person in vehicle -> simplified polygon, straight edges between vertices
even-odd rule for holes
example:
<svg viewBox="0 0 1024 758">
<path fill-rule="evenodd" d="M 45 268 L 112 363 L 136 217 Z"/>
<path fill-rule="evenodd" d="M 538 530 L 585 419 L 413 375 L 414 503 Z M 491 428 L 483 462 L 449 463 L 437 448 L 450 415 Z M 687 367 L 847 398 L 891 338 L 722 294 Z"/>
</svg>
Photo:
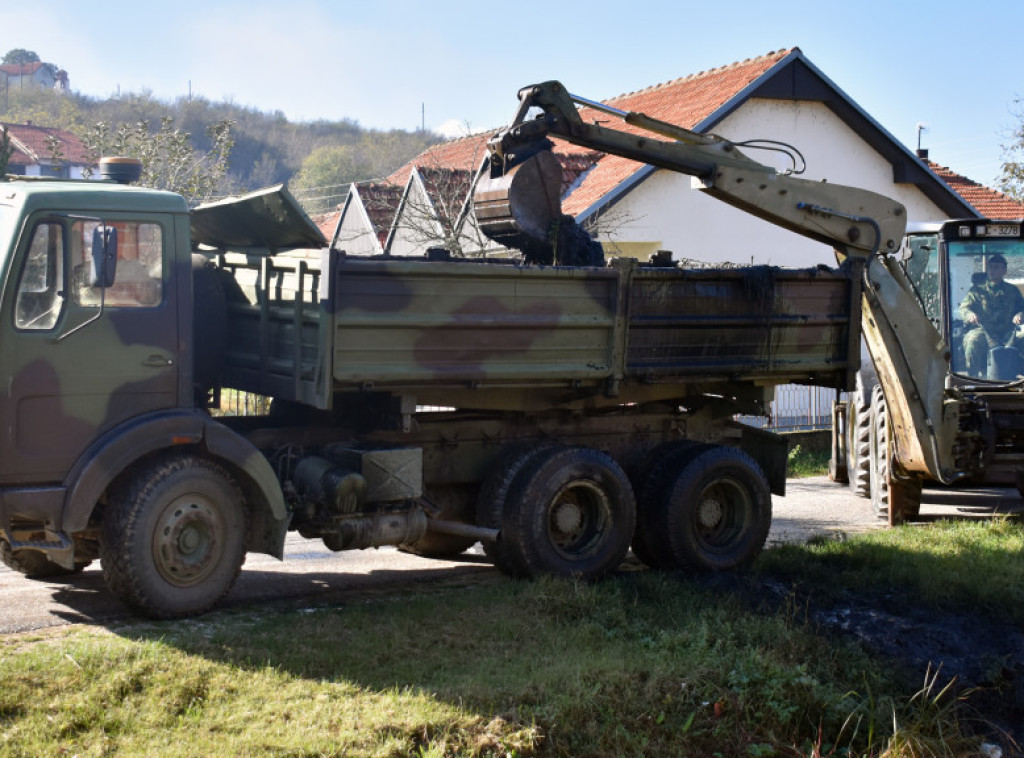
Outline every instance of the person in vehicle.
<svg viewBox="0 0 1024 758">
<path fill-rule="evenodd" d="M 960 314 L 968 331 L 964 338 L 964 349 L 968 373 L 975 376 L 986 375 L 989 351 L 994 347 L 1011 346 L 1019 350 L 1024 344 L 1024 339 L 1017 336 L 1015 326 L 1024 323 L 1024 296 L 1016 286 L 1004 281 L 1007 270 L 1007 260 L 1001 255 L 996 254 L 989 257 L 986 263 L 986 281 L 971 287 L 960 306 Z"/>
</svg>

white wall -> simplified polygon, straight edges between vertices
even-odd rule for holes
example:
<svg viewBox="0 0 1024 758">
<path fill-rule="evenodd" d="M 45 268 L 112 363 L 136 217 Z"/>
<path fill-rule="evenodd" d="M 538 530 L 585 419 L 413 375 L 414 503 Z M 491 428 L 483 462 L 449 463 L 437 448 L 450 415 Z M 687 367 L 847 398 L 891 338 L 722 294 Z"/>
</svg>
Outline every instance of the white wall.
<svg viewBox="0 0 1024 758">
<path fill-rule="evenodd" d="M 690 176 L 659 169 L 634 188 L 615 207 L 615 213 L 625 214 L 629 220 L 617 228 L 611 241 L 656 242 L 658 248 L 672 250 L 676 259 L 687 258 L 712 262 L 790 266 L 835 265 L 831 248 L 765 222 L 690 188 Z M 771 139 L 788 142 L 798 148 L 807 160 L 807 170 L 800 178 L 818 180 L 827 178 L 831 182 L 869 189 L 895 198 L 907 207 L 909 221 L 940 220 L 945 215 L 913 185 L 894 185 L 891 166 L 823 104 L 751 99 L 717 126 L 714 132 L 734 140 Z M 757 161 L 784 169 L 787 164 L 773 153 L 743 148 L 745 154 Z"/>
<path fill-rule="evenodd" d="M 380 254 L 382 250 L 366 214 L 362 202 L 357 199 L 347 203 L 342 215 L 341 226 L 337 241 L 334 245 L 336 249 L 344 250 L 347 254 L 366 256 Z"/>
</svg>

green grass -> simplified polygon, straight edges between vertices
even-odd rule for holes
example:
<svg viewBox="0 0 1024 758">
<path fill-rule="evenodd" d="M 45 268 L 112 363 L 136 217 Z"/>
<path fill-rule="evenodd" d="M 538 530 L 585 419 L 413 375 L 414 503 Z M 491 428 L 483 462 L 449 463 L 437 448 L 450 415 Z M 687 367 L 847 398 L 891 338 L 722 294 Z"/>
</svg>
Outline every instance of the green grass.
<svg viewBox="0 0 1024 758">
<path fill-rule="evenodd" d="M 827 474 L 830 457 L 830 451 L 826 449 L 805 448 L 804 446 L 797 444 L 788 452 L 787 467 L 787 476 L 793 478 L 800 478 Z"/>
<path fill-rule="evenodd" d="M 928 606 L 970 608 L 978 596 L 985 611 L 1024 619 L 1023 526 L 1002 522 L 891 530 L 847 541 L 767 551 L 752 576 L 704 579 L 637 570 L 593 586 L 571 581 L 498 582 L 464 587 L 425 586 L 335 605 L 296 610 L 218 612 L 190 621 L 130 624 L 109 629 L 76 628 L 35 636 L 9 636 L 0 641 L 0 755 L 157 756 L 794 756 L 973 755 L 979 741 L 965 736 L 941 674 L 922 669 L 907 680 L 885 660 L 841 639 L 826 637 L 790 602 L 762 607 L 750 590 L 762 575 L 806 592 L 903 592 Z"/>
</svg>

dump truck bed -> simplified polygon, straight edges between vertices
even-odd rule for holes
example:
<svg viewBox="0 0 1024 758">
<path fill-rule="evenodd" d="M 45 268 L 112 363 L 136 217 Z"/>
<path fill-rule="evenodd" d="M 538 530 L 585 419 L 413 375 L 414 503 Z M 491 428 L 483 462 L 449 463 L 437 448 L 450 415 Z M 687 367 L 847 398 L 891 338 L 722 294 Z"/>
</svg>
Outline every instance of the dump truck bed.
<svg viewBox="0 0 1024 758">
<path fill-rule="evenodd" d="M 852 268 L 785 269 L 766 267 L 696 270 L 644 267 L 625 259 L 605 268 L 542 267 L 490 262 L 368 259 L 326 252 L 319 266 L 273 259 L 234 267 L 243 287 L 229 299 L 229 346 L 225 386 L 328 408 L 337 393 L 382 391 L 414 397 L 417 403 L 483 410 L 517 410 L 587 407 L 684 399 L 711 394 L 732 397 L 785 382 L 845 388 L 859 361 L 860 280 Z"/>
</svg>

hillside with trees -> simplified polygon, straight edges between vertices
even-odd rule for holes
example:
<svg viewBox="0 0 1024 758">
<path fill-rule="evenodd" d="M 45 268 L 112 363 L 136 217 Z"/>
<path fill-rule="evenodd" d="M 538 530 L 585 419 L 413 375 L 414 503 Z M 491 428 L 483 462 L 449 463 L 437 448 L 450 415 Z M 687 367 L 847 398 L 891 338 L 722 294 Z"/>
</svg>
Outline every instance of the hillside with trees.
<svg viewBox="0 0 1024 758">
<path fill-rule="evenodd" d="M 0 121 L 67 129 L 81 138 L 97 155 L 121 147 L 139 149 L 148 134 L 189 151 L 180 155 L 184 161 L 202 162 L 213 183 L 205 197 L 239 193 L 286 181 L 311 214 L 330 209 L 342 201 L 349 182 L 382 178 L 442 138 L 430 131 L 380 130 L 362 128 L 356 120 L 292 122 L 280 111 L 269 113 L 228 102 L 214 102 L 202 97 L 184 97 L 171 101 L 160 100 L 147 91 L 102 98 L 74 92 L 27 88 L 0 92 Z M 39 60 L 34 52 L 15 48 L 4 57 L 20 60 Z"/>
</svg>

